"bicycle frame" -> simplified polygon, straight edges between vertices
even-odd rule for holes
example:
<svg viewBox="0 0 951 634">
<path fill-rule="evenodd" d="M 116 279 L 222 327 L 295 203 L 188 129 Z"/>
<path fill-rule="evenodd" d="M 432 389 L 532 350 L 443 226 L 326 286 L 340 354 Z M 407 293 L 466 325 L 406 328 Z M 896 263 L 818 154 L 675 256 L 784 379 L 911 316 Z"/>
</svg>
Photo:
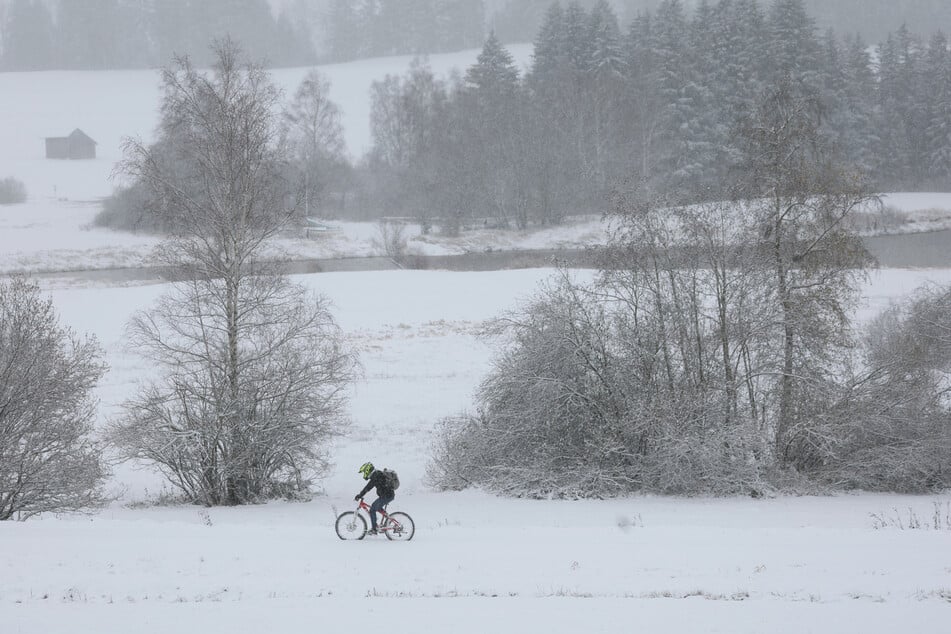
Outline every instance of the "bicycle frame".
<svg viewBox="0 0 951 634">
<path fill-rule="evenodd" d="M 402 525 L 396 520 L 390 517 L 387 513 L 385 507 L 379 511 L 382 519 L 378 526 L 378 531 L 391 531 L 401 529 Z M 368 505 L 361 497 L 356 512 L 357 513 L 362 510 L 368 515 L 371 515 L 370 505 Z M 372 516 L 371 518 L 371 527 L 372 525 Z"/>
</svg>

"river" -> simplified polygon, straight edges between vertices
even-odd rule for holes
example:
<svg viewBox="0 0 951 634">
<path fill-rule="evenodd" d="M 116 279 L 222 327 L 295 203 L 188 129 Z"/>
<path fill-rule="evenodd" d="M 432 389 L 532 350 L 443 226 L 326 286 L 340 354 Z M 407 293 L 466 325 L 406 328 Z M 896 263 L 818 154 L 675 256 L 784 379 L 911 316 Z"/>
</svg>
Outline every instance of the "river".
<svg viewBox="0 0 951 634">
<path fill-rule="evenodd" d="M 931 232 L 869 237 L 864 239 L 866 247 L 883 268 L 951 268 L 951 229 Z"/>
<path fill-rule="evenodd" d="M 575 249 L 570 250 L 502 250 L 438 256 L 409 256 L 398 261 L 385 257 L 362 257 L 297 260 L 288 263 L 288 272 L 292 274 L 350 271 L 370 271 L 408 269 L 465 271 L 485 271 L 552 266 L 557 261 L 576 267 L 595 267 L 597 249 Z M 951 268 L 951 229 L 932 232 L 868 237 L 863 240 L 868 250 L 884 268 Z M 160 282 L 170 279 L 166 269 L 158 267 L 111 268 L 38 273 L 36 277 L 80 280 L 94 282 Z"/>
</svg>

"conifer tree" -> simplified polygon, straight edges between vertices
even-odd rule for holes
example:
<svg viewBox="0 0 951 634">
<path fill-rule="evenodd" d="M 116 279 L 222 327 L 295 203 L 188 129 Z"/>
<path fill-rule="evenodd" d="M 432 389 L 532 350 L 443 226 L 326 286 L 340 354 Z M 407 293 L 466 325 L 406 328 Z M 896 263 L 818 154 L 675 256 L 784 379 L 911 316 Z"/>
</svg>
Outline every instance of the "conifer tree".
<svg viewBox="0 0 951 634">
<path fill-rule="evenodd" d="M 678 0 L 666 0 L 658 7 L 648 42 L 654 62 L 648 90 L 655 90 L 659 100 L 659 131 L 653 166 L 663 175 L 669 185 L 684 178 L 686 172 L 682 171 L 689 158 L 684 132 L 691 116 L 690 110 L 694 105 L 685 95 L 687 80 L 685 74 L 688 52 L 688 24 L 682 3 Z"/>
<path fill-rule="evenodd" d="M 475 64 L 467 70 L 462 98 L 463 115 L 468 122 L 469 141 L 467 161 L 473 174 L 482 181 L 480 211 L 487 218 L 494 218 L 497 224 L 504 226 L 514 222 L 523 228 L 527 221 L 526 179 L 522 170 L 525 164 L 519 141 L 521 137 L 521 120 L 519 109 L 521 105 L 519 73 L 510 54 L 501 44 L 494 34 L 490 34 Z"/>
<path fill-rule="evenodd" d="M 921 166 L 925 126 L 924 108 L 918 96 L 921 84 L 918 79 L 921 63 L 921 44 L 903 25 L 896 33 L 890 35 L 879 48 L 879 101 L 881 109 L 880 129 L 882 134 L 882 167 L 878 172 L 884 187 L 904 186 L 917 187 L 923 175 L 923 170 L 917 168 Z"/>
<path fill-rule="evenodd" d="M 843 54 L 844 82 L 844 101 L 841 106 L 847 114 L 842 135 L 843 149 L 857 167 L 870 176 L 875 172 L 881 142 L 877 123 L 876 80 L 872 70 L 872 64 L 866 43 L 859 35 L 846 38 Z"/>
<path fill-rule="evenodd" d="M 624 61 L 620 43 L 620 32 L 616 14 L 607 0 L 599 0 L 590 13 L 589 26 L 591 45 L 591 63 L 585 83 L 590 86 L 589 108 L 591 115 L 591 141 L 593 153 L 593 176 L 599 190 L 603 192 L 607 190 L 609 180 L 620 176 L 619 162 L 614 159 L 621 150 L 616 132 L 618 112 L 617 105 L 623 79 Z"/>
<path fill-rule="evenodd" d="M 921 76 L 923 83 L 923 97 L 927 100 L 925 132 L 923 136 L 926 156 L 925 163 L 928 168 L 929 186 L 942 189 L 951 184 L 951 54 L 949 54 L 947 37 L 942 32 L 937 32 L 931 37 L 923 64 L 923 70 Z"/>
<path fill-rule="evenodd" d="M 560 3 L 552 3 L 545 15 L 542 24 L 534 40 L 533 55 L 532 80 L 541 83 L 550 81 L 551 75 L 555 73 L 567 63 L 567 34 L 564 11 Z"/>
</svg>

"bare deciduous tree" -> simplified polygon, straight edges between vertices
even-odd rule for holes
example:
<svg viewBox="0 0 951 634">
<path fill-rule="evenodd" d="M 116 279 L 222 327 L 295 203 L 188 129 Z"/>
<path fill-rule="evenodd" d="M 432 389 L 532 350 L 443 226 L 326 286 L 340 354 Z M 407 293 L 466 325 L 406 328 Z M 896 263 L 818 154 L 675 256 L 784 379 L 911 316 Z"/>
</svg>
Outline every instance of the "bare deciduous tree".
<svg viewBox="0 0 951 634">
<path fill-rule="evenodd" d="M 307 74 L 297 90 L 290 105 L 284 112 L 283 121 L 288 142 L 303 181 L 303 215 L 310 216 L 319 205 L 334 172 L 346 163 L 346 150 L 340 111 L 337 105 L 329 99 L 330 83 L 315 69 Z"/>
<path fill-rule="evenodd" d="M 255 65 L 241 65 L 235 46 L 228 42 L 216 44 L 217 61 L 210 77 L 197 72 L 186 59 L 164 72 L 163 126 L 179 141 L 175 147 L 189 167 L 187 188 L 182 186 L 182 174 L 138 141 L 127 144 L 126 170 L 148 185 L 176 221 L 177 237 L 164 245 L 163 255 L 181 280 L 154 309 L 139 315 L 131 324 L 132 339 L 164 374 L 126 404 L 126 415 L 113 429 L 113 437 L 129 456 L 153 460 L 192 500 L 206 504 L 240 504 L 306 487 L 308 474 L 319 474 L 323 467 L 322 443 L 342 428 L 343 389 L 356 367 L 325 304 L 280 275 L 277 267 L 263 261 L 263 248 L 294 214 L 294 205 L 288 205 L 281 176 L 282 154 L 274 115 L 278 94 L 267 74 Z"/>
<path fill-rule="evenodd" d="M 764 264 L 772 270 L 772 300 L 777 310 L 777 340 L 781 342 L 781 362 L 775 370 L 777 377 L 774 442 L 776 455 L 784 464 L 807 469 L 817 466 L 821 451 L 815 451 L 812 421 L 817 420 L 815 406 L 825 385 L 838 372 L 835 350 L 843 350 L 850 342 L 850 314 L 857 297 L 858 286 L 871 259 L 858 239 L 849 229 L 847 220 L 857 209 L 873 200 L 860 177 L 836 162 L 820 130 L 821 105 L 818 99 L 786 80 L 767 93 L 741 129 L 746 157 L 743 178 L 736 189 L 746 212 L 759 220 L 761 236 L 753 238 L 763 247 Z"/>
<path fill-rule="evenodd" d="M 37 285 L 21 277 L 0 283 L 0 521 L 14 518 L 25 519 L 42 512 L 77 510 L 99 504 L 102 500 L 101 486 L 105 473 L 100 449 L 92 436 L 97 406 L 91 392 L 105 370 L 99 346 L 94 338 L 80 338 L 59 324 L 51 300 L 42 298 Z"/>
<path fill-rule="evenodd" d="M 154 462 L 173 484 L 194 501 L 209 505 L 245 503 L 273 496 L 297 494 L 305 491 L 310 479 L 321 474 L 326 466 L 326 442 L 343 430 L 344 391 L 352 377 L 356 360 L 347 350 L 324 300 L 308 297 L 306 290 L 279 276 L 260 274 L 245 279 L 237 300 L 240 316 L 233 326 L 238 351 L 231 355 L 228 316 L 222 305 L 223 281 L 197 280 L 179 283 L 156 307 L 135 317 L 130 326 L 131 342 L 154 363 L 163 375 L 126 403 L 124 420 L 113 429 L 113 439 L 128 455 Z"/>
</svg>

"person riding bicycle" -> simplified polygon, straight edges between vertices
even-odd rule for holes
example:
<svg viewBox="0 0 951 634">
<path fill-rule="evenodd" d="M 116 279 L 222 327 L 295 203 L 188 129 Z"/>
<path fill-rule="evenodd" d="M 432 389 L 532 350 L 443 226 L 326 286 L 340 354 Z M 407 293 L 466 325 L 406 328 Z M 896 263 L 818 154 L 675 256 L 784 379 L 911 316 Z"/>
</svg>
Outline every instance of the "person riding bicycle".
<svg viewBox="0 0 951 634">
<path fill-rule="evenodd" d="M 371 462 L 365 462 L 358 471 L 367 482 L 366 486 L 355 496 L 354 500 L 359 502 L 370 489 L 375 487 L 378 498 L 370 505 L 371 530 L 367 534 L 374 535 L 378 533 L 377 522 L 377 515 L 384 507 L 395 499 L 395 491 L 392 487 L 388 478 L 382 470 L 377 470 Z"/>
</svg>

